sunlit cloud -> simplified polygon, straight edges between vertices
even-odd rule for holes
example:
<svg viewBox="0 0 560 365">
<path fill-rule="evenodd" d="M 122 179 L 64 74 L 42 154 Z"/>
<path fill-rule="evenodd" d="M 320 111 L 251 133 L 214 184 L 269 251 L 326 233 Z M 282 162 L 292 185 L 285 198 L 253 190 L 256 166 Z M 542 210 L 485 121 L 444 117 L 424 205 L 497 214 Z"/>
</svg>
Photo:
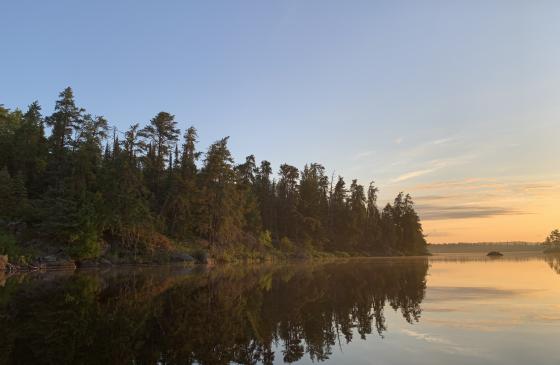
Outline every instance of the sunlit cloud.
<svg viewBox="0 0 560 365">
<path fill-rule="evenodd" d="M 499 187 L 503 184 L 496 183 L 497 179 L 475 178 L 468 178 L 466 179 L 459 180 L 439 181 L 435 181 L 427 183 L 418 184 L 412 187 L 415 190 L 432 190 L 445 188 L 446 189 L 462 189 L 485 188 L 490 188 Z"/>
<path fill-rule="evenodd" d="M 516 181 L 502 182 L 495 178 L 466 178 L 468 179 L 441 181 L 435 181 L 427 183 L 418 184 L 412 187 L 415 191 L 422 190 L 439 190 L 443 189 L 448 190 L 491 190 L 517 192 L 518 193 L 522 192 L 539 195 L 542 194 L 548 194 L 552 191 L 560 189 L 560 183 L 552 181 Z"/>
<path fill-rule="evenodd" d="M 436 159 L 428 162 L 428 167 L 421 169 L 411 171 L 400 175 L 391 181 L 395 183 L 401 182 L 432 173 L 450 166 L 455 166 L 466 162 L 473 158 L 472 154 L 445 159 Z"/>
<path fill-rule="evenodd" d="M 408 172 L 401 175 L 392 180 L 394 182 L 401 182 L 431 173 L 443 168 L 448 165 L 448 161 L 442 160 L 435 160 L 430 162 L 431 167 Z"/>
<path fill-rule="evenodd" d="M 517 175 L 513 176 L 467 176 L 455 179 L 439 179 L 434 176 L 443 177 L 450 173 L 460 176 L 461 171 L 457 169 L 426 172 L 421 177 L 401 175 L 398 183 L 391 181 L 387 185 L 397 191 L 403 190 L 411 193 L 426 233 L 431 243 L 495 241 L 514 241 L 541 242 L 549 232 L 560 224 L 560 212 L 557 208 L 560 204 L 560 174 L 553 171 L 549 174 L 534 176 Z M 422 170 L 430 169 L 435 166 L 425 165 Z"/>
<path fill-rule="evenodd" d="M 452 198 L 452 196 L 446 195 L 424 195 L 422 196 L 416 196 L 415 199 L 417 202 L 420 201 L 434 201 L 447 200 L 451 198 Z"/>
<path fill-rule="evenodd" d="M 416 206 L 423 220 L 442 220 L 455 219 L 478 218 L 483 218 L 501 215 L 509 215 L 530 214 L 530 213 L 509 208 L 485 206 L 447 206 L 423 204 L 419 204 Z"/>
<path fill-rule="evenodd" d="M 431 238 L 436 237 L 445 237 L 449 235 L 449 232 L 445 231 L 441 231 L 436 230 L 426 233 L 426 236 Z"/>
<path fill-rule="evenodd" d="M 413 171 L 403 174 L 394 179 L 393 178 L 393 182 L 401 182 L 407 180 L 424 175 L 431 173 L 437 170 L 439 168 L 429 168 L 431 169 L 426 169 Z"/>
</svg>

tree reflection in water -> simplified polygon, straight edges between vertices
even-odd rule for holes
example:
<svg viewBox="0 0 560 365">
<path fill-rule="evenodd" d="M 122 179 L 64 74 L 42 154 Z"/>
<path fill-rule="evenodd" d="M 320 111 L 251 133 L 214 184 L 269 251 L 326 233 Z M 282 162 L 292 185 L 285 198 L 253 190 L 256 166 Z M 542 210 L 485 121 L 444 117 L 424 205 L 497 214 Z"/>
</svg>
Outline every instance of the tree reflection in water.
<svg viewBox="0 0 560 365">
<path fill-rule="evenodd" d="M 183 364 L 272 363 L 278 355 L 285 362 L 295 362 L 307 354 L 314 362 L 329 359 L 334 347 L 351 342 L 356 335 L 363 338 L 374 331 L 381 335 L 387 329 L 384 311 L 386 304 L 400 312 L 408 322 L 419 320 L 426 284 L 427 260 L 405 260 L 358 261 L 246 267 L 228 266 L 202 272 L 186 274 L 171 270 L 139 270 L 102 274 L 98 272 L 81 272 L 72 275 L 13 277 L 0 290 L 0 328 L 4 329 L 0 341 L 0 363 L 67 364 Z"/>
<path fill-rule="evenodd" d="M 560 255 L 556 254 L 548 254 L 543 256 L 545 260 L 552 270 L 553 270 L 558 274 L 560 274 Z"/>
</svg>

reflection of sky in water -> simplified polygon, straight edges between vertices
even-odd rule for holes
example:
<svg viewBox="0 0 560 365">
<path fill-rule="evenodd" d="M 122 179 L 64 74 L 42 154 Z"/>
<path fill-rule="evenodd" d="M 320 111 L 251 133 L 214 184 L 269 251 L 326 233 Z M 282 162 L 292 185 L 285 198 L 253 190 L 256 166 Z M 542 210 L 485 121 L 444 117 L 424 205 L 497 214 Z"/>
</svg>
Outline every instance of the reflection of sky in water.
<svg viewBox="0 0 560 365">
<path fill-rule="evenodd" d="M 501 260 L 450 262 L 442 260 L 432 260 L 427 280 L 426 296 L 421 305 L 423 312 L 418 323 L 408 324 L 399 313 L 387 306 L 385 311 L 388 328 L 382 339 L 376 334 L 369 335 L 366 341 L 356 340 L 337 349 L 326 363 L 371 364 L 499 364 L 540 365 L 560 363 L 560 347 L 557 343 L 560 335 L 560 278 L 543 259 L 510 261 L 506 259 Z M 307 357 L 301 363 L 312 363 Z"/>
<path fill-rule="evenodd" d="M 119 351 L 119 358 L 149 360 L 162 353 L 174 360 L 170 364 L 200 360 L 206 363 L 228 363 L 231 359 L 258 358 L 260 343 L 272 348 L 276 365 L 282 363 L 285 358 L 303 364 L 313 364 L 312 359 L 325 358 L 328 364 L 447 364 L 544 365 L 560 363 L 560 348 L 557 344 L 560 332 L 560 259 L 511 257 L 496 260 L 459 258 L 456 254 L 453 258 L 435 257 L 424 259 L 381 259 L 304 263 L 285 265 L 219 266 L 209 270 L 176 270 L 168 267 L 146 270 L 68 273 L 13 277 L 0 284 L 0 328 L 11 328 L 0 340 L 0 365 L 4 354 L 17 354 L 18 361 L 30 351 L 38 351 L 38 359 L 56 359 L 72 350 L 66 345 L 69 338 L 94 350 L 86 356 L 96 356 L 92 363 L 107 363 L 105 355 L 114 360 L 114 351 Z M 80 363 L 82 351 L 77 349 L 69 358 L 55 363 Z M 45 336 L 61 344 L 62 348 L 43 345 Z M 102 341 L 106 333 L 110 336 L 110 343 Z M 193 354 L 190 361 L 185 361 L 184 354 Z M 74 337 L 74 331 L 79 331 L 83 337 Z M 249 357 L 239 357 L 246 350 Z"/>
</svg>

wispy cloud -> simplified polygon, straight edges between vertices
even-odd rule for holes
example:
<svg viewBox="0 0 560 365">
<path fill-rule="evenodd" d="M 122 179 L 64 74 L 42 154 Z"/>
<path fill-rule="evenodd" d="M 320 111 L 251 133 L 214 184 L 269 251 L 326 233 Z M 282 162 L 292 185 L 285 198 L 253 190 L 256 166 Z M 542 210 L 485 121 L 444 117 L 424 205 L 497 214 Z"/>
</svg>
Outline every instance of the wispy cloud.
<svg viewBox="0 0 560 365">
<path fill-rule="evenodd" d="M 371 156 L 376 152 L 373 150 L 366 150 L 368 151 L 363 151 L 356 154 L 351 158 L 354 160 L 358 160 L 366 158 Z"/>
<path fill-rule="evenodd" d="M 415 201 L 418 202 L 425 202 L 438 201 L 449 200 L 456 197 L 457 196 L 447 195 L 422 195 L 418 196 L 415 196 Z"/>
<path fill-rule="evenodd" d="M 393 182 L 401 182 L 431 173 L 443 168 L 448 165 L 448 162 L 444 160 L 434 160 L 430 162 L 431 166 L 423 169 L 414 170 L 403 174 L 394 179 L 393 178 Z"/>
<path fill-rule="evenodd" d="M 395 144 L 400 145 L 403 141 L 404 140 L 403 137 L 399 137 L 395 139 L 394 142 Z"/>
<path fill-rule="evenodd" d="M 529 212 L 503 207 L 481 206 L 473 206 L 469 205 L 461 206 L 447 206 L 427 204 L 419 204 L 416 206 L 423 220 L 442 220 L 455 219 L 478 218 L 483 218 L 504 215 L 515 215 L 530 214 Z"/>
<path fill-rule="evenodd" d="M 414 185 L 413 188 L 416 191 L 424 190 L 439 191 L 443 190 L 448 191 L 461 192 L 459 191 L 467 192 L 472 198 L 472 191 L 480 191 L 504 193 L 513 195 L 542 196 L 546 196 L 556 191 L 560 191 L 560 183 L 557 181 L 500 181 L 495 178 L 469 178 L 460 180 L 436 181 Z"/>
<path fill-rule="evenodd" d="M 460 142 L 460 137 L 455 135 L 429 140 L 411 147 L 403 151 L 403 155 L 414 158 L 418 158 L 422 156 L 431 155 L 438 151 L 440 151 L 443 149 L 447 149 L 450 142 Z M 398 144 L 404 140 L 401 138 L 399 143 L 397 143 L 398 139 L 394 142 Z"/>
<path fill-rule="evenodd" d="M 444 168 L 461 164 L 467 162 L 474 157 L 471 155 L 464 155 L 446 159 L 440 159 L 432 160 L 427 163 L 428 166 L 424 168 L 411 171 L 400 175 L 391 181 L 395 182 L 400 182 L 412 179 L 421 176 L 435 172 Z"/>
<path fill-rule="evenodd" d="M 504 184 L 498 183 L 496 179 L 478 178 L 467 178 L 460 180 L 436 181 L 427 183 L 419 184 L 413 187 L 416 190 L 432 190 L 444 188 L 448 189 L 454 188 L 463 189 L 494 188 L 503 186 Z"/>
<path fill-rule="evenodd" d="M 393 178 L 393 182 L 400 182 L 408 180 L 417 177 L 431 173 L 437 170 L 439 168 L 428 168 L 430 169 L 425 169 L 413 171 L 403 174 L 394 179 Z"/>
<path fill-rule="evenodd" d="M 439 237 L 445 237 L 449 235 L 449 232 L 442 231 L 438 231 L 436 230 L 434 231 L 428 232 L 427 231 L 426 236 L 430 238 Z"/>
<path fill-rule="evenodd" d="M 431 141 L 431 144 L 434 145 L 439 145 L 443 144 L 457 140 L 457 137 L 445 137 L 447 138 L 438 139 Z"/>
<path fill-rule="evenodd" d="M 428 180 L 431 176 L 424 178 L 427 182 L 416 184 L 412 183 L 405 188 L 412 193 L 418 213 L 425 225 L 424 229 L 432 243 L 443 242 L 488 240 L 483 235 L 491 234 L 494 240 L 506 240 L 517 239 L 529 241 L 540 240 L 549 226 L 553 226 L 555 219 L 549 215 L 556 216 L 558 202 L 560 201 L 560 179 L 554 175 L 539 177 L 524 176 L 484 178 L 474 177 L 452 180 Z M 507 230 L 498 229 L 507 224 L 513 225 Z M 528 226 L 535 227 L 533 233 L 527 233 Z M 518 223 L 523 221 L 528 223 L 522 225 Z"/>
</svg>

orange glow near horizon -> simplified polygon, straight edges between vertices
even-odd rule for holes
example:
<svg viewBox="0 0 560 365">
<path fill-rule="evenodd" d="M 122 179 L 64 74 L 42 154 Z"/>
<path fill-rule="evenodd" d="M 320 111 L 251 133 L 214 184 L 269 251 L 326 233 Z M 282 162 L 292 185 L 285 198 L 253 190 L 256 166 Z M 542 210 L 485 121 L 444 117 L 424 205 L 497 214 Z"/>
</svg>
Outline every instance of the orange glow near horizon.
<svg viewBox="0 0 560 365">
<path fill-rule="evenodd" d="M 515 241 L 542 242 L 552 229 L 560 228 L 560 185 L 557 181 L 535 182 L 512 182 L 506 183 L 495 180 L 472 179 L 459 182 L 447 182 L 419 185 L 411 187 L 411 191 L 416 191 L 417 208 L 429 243 L 464 242 L 494 242 Z"/>
</svg>

